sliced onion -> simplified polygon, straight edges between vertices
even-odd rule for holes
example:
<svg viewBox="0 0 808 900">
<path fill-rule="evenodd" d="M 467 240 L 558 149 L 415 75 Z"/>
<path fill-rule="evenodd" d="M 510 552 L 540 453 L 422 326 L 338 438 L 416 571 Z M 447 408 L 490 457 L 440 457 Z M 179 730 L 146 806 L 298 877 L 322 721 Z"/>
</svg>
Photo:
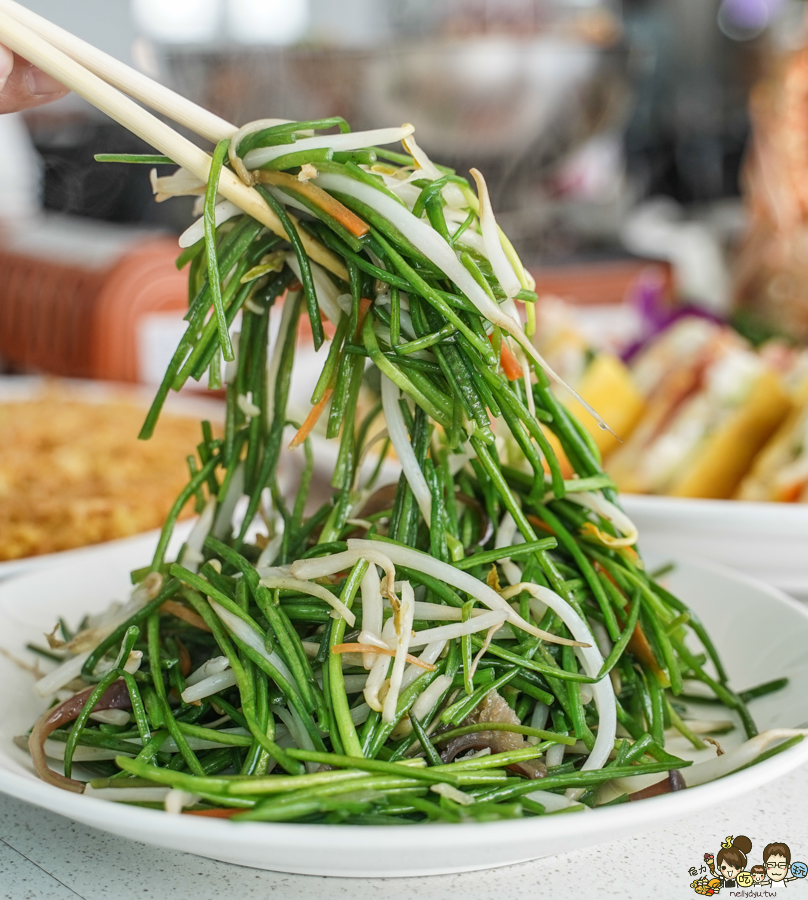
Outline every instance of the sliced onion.
<svg viewBox="0 0 808 900">
<path fill-rule="evenodd" d="M 522 536 L 518 532 L 516 524 L 510 512 L 506 512 L 502 518 L 498 527 L 495 540 L 495 549 L 500 549 L 514 544 Z M 509 583 L 513 585 L 522 581 L 522 572 L 518 565 L 512 562 L 511 557 L 503 557 L 498 563 Z"/>
<path fill-rule="evenodd" d="M 500 238 L 500 234 L 491 203 L 487 185 L 483 176 L 475 167 L 469 170 L 476 183 L 480 205 L 480 225 L 487 256 L 496 277 L 505 293 L 507 298 L 511 299 L 521 290 L 522 286 L 505 254 Z"/>
<path fill-rule="evenodd" d="M 83 666 L 92 651 L 88 651 L 69 658 L 63 662 L 55 669 L 47 675 L 37 681 L 34 685 L 35 692 L 41 697 L 46 697 L 55 693 L 80 675 Z"/>
<path fill-rule="evenodd" d="M 231 633 L 269 662 L 288 682 L 296 690 L 296 683 L 286 664 L 276 652 L 268 652 L 264 643 L 264 637 L 257 632 L 245 621 L 222 606 L 211 598 L 208 598 L 210 605 Z"/>
<path fill-rule="evenodd" d="M 352 723 L 356 726 L 364 723 L 367 719 L 371 711 L 369 705 L 364 703 L 350 709 L 350 716 Z"/>
<path fill-rule="evenodd" d="M 150 171 L 150 182 L 157 203 L 162 202 L 172 197 L 205 194 L 206 184 L 186 169 L 180 168 L 169 176 L 158 176 L 156 168 Z"/>
<path fill-rule="evenodd" d="M 90 714 L 89 718 L 96 721 L 106 724 L 118 726 L 124 726 L 128 724 L 131 718 L 130 714 L 126 710 L 118 709 L 108 709 L 106 710 L 97 710 Z"/>
<path fill-rule="evenodd" d="M 520 629 L 550 642 L 566 644 L 575 646 L 577 642 L 568 640 L 541 630 L 521 618 L 497 592 L 471 575 L 417 550 L 388 543 L 380 544 L 376 542 L 350 538 L 348 542 L 349 551 L 355 551 L 361 556 L 366 557 L 370 553 L 377 553 L 378 546 L 383 546 L 386 555 L 391 564 L 401 565 L 432 576 L 473 597 L 492 610 L 503 610 L 508 613 L 507 620 Z"/>
<path fill-rule="evenodd" d="M 245 466 L 244 461 L 239 461 L 229 483 L 225 496 L 221 499 L 218 511 L 212 529 L 213 536 L 219 540 L 225 540 L 229 535 L 232 528 L 232 518 L 237 504 L 244 492 L 245 476 Z"/>
<path fill-rule="evenodd" d="M 229 659 L 225 656 L 212 657 L 206 661 L 194 671 L 188 675 L 185 681 L 187 686 L 192 686 L 213 675 L 219 674 L 229 668 Z"/>
<path fill-rule="evenodd" d="M 245 416 L 248 421 L 259 416 L 261 412 L 260 408 L 253 403 L 252 398 L 252 392 L 247 392 L 247 394 L 238 394 L 236 400 L 236 405 Z"/>
<path fill-rule="evenodd" d="M 438 641 L 446 641 L 499 626 L 508 618 L 508 613 L 504 610 L 492 610 L 477 617 L 473 617 L 465 622 L 458 622 L 421 631 L 414 633 L 410 642 L 411 647 L 420 647 Z"/>
<path fill-rule="evenodd" d="M 446 645 L 446 641 L 438 641 L 427 645 L 418 658 L 422 665 L 410 664 L 405 671 L 402 681 L 401 689 L 404 690 L 408 687 L 419 677 L 424 674 L 424 669 L 425 665 L 434 665 Z"/>
<path fill-rule="evenodd" d="M 274 536 L 267 544 L 262 551 L 255 565 L 257 571 L 265 567 L 271 567 L 275 560 L 281 548 L 283 540 L 283 533 Z"/>
<path fill-rule="evenodd" d="M 270 589 L 291 590 L 317 597 L 330 605 L 336 614 L 343 617 L 350 626 L 354 626 L 356 619 L 355 614 L 337 597 L 321 585 L 289 576 L 269 576 L 261 579 L 261 584 Z"/>
<path fill-rule="evenodd" d="M 576 649 L 576 653 L 581 661 L 587 675 L 592 678 L 597 677 L 603 665 L 603 659 L 587 624 L 567 602 L 552 590 L 530 583 L 521 583 L 502 592 L 505 599 L 515 596 L 523 590 L 531 594 L 531 609 L 537 600 L 553 610 L 561 619 L 576 639 L 587 644 Z M 593 750 L 583 765 L 583 769 L 600 769 L 605 765 L 613 748 L 616 735 L 616 704 L 614 692 L 610 679 L 603 678 L 591 685 L 599 717 L 598 732 Z"/>
<path fill-rule="evenodd" d="M 205 542 L 213 525 L 217 504 L 217 495 L 212 495 L 208 500 L 202 512 L 194 525 L 183 549 L 179 564 L 195 574 L 204 560 L 202 550 Z"/>
<path fill-rule="evenodd" d="M 431 784 L 430 790 L 435 793 L 463 806 L 467 806 L 471 805 L 475 802 L 475 798 L 451 785 L 445 783 Z"/>
<path fill-rule="evenodd" d="M 408 135 L 402 142 L 405 148 L 415 161 L 417 168 L 412 177 L 418 178 L 423 177 L 433 181 L 439 179 L 443 174 L 431 160 L 426 153 L 417 143 L 413 135 Z M 467 204 L 464 194 L 457 184 L 449 183 L 442 190 L 442 195 L 451 208 L 462 208 Z"/>
<path fill-rule="evenodd" d="M 474 251 L 484 257 L 487 257 L 485 246 L 482 236 L 468 227 L 460 236 L 456 242 Z"/>
<path fill-rule="evenodd" d="M 799 735 L 808 736 L 808 729 L 770 729 L 736 747 L 726 751 L 721 755 L 680 770 L 688 788 L 720 778 L 752 762 L 771 745 Z"/>
<path fill-rule="evenodd" d="M 74 654 L 79 654 L 94 648 L 120 625 L 127 621 L 130 617 L 158 595 L 162 587 L 164 577 L 158 572 L 150 572 L 134 589 L 127 604 L 113 603 L 103 612 L 89 619 L 89 626 L 74 636 L 63 648 Z"/>
<path fill-rule="evenodd" d="M 258 148 L 249 151 L 244 157 L 244 165 L 250 170 L 255 169 L 291 152 L 300 153 L 308 150 L 330 148 L 336 151 L 348 151 L 362 149 L 373 146 L 380 146 L 398 142 L 410 135 L 415 130 L 411 124 L 396 128 L 387 128 L 327 135 L 321 135 L 296 141 L 293 145 L 280 145 Z"/>
<path fill-rule="evenodd" d="M 363 559 L 382 568 L 386 574 L 385 592 L 390 597 L 394 588 L 395 580 L 395 571 L 393 563 L 387 551 L 394 545 L 373 543 L 366 541 L 353 541 L 363 545 L 361 549 L 352 548 L 349 541 L 349 550 L 338 553 L 312 559 L 295 561 L 289 568 L 293 577 L 309 580 L 329 576 L 351 568 L 358 562 Z"/>
<path fill-rule="evenodd" d="M 237 684 L 237 678 L 231 668 L 204 678 L 185 689 L 181 695 L 184 702 L 189 704 L 219 693 L 224 690 Z"/>
<path fill-rule="evenodd" d="M 482 658 L 488 650 L 495 634 L 503 627 L 503 623 L 498 623 L 491 626 L 488 630 L 482 645 L 469 668 L 469 677 L 473 678 L 479 663 Z"/>
<path fill-rule="evenodd" d="M 281 319 L 277 336 L 271 353 L 267 353 L 267 381 L 266 388 L 267 410 L 267 421 L 272 423 L 274 416 L 274 404 L 275 388 L 281 359 L 283 355 L 281 349 L 286 342 L 292 323 L 292 315 L 299 291 L 287 292 L 282 309 Z"/>
<path fill-rule="evenodd" d="M 371 709 L 377 712 L 382 712 L 382 704 L 379 698 L 379 693 L 387 675 L 391 660 L 387 655 L 376 654 L 377 658 L 374 663 L 368 676 L 363 692 L 366 701 Z M 383 640 L 393 647 L 396 637 L 394 618 L 390 617 L 385 623 L 382 633 Z"/>
<path fill-rule="evenodd" d="M 399 610 L 395 616 L 397 637 L 395 658 L 393 664 L 388 692 L 384 700 L 382 712 L 382 720 L 389 725 L 396 721 L 397 706 L 411 639 L 414 610 L 414 593 L 410 582 L 404 582 L 402 590 Z"/>
<path fill-rule="evenodd" d="M 570 501 L 593 511 L 611 523 L 625 537 L 617 538 L 596 528 L 597 535 L 603 544 L 611 548 L 627 547 L 636 544 L 638 537 L 638 530 L 636 526 L 622 510 L 614 504 L 604 498 L 601 494 L 593 492 L 573 492 L 566 496 Z"/>
<path fill-rule="evenodd" d="M 73 761 L 77 763 L 82 762 L 89 762 L 102 761 L 114 759 L 116 755 L 125 755 L 131 758 L 136 754 L 130 754 L 115 750 L 109 750 L 100 747 L 77 745 L 73 755 Z M 47 758 L 55 760 L 63 760 L 65 755 L 66 742 L 49 739 L 44 742 L 44 751 Z M 22 749 L 28 749 L 28 735 L 15 737 L 15 743 Z"/>
<path fill-rule="evenodd" d="M 371 639 L 381 640 L 381 635 L 383 623 L 383 608 L 380 581 L 375 564 L 370 564 L 361 582 L 362 616 L 363 627 L 359 637 L 359 642 L 367 642 Z M 370 670 L 375 660 L 375 654 L 366 653 L 363 657 L 365 670 Z"/>
<path fill-rule="evenodd" d="M 165 811 L 171 815 L 178 815 L 182 813 L 184 808 L 195 805 L 199 799 L 197 795 L 180 789 L 170 789 L 166 795 L 164 801 Z"/>
<path fill-rule="evenodd" d="M 313 742 L 300 717 L 293 708 L 276 707 L 272 709 L 284 723 L 297 744 L 299 748 L 311 751 L 315 750 Z M 319 767 L 319 763 L 306 762 L 305 764 L 308 772 L 313 772 Z"/>
<path fill-rule="evenodd" d="M 391 442 L 401 465 L 402 470 L 419 507 L 427 527 L 431 527 L 432 496 L 411 444 L 409 436 L 399 403 L 400 391 L 395 383 L 382 373 L 381 378 L 381 394 L 385 419 Z"/>
<path fill-rule="evenodd" d="M 415 609 L 415 620 L 430 621 L 453 621 L 458 622 L 462 620 L 462 610 L 458 608 L 431 602 L 416 601 L 414 605 Z M 485 609 L 477 608 L 472 609 L 472 617 L 477 617 L 488 614 Z M 385 599 L 384 604 L 385 608 L 390 608 L 390 602 Z M 396 582 L 396 588 L 399 589 L 400 582 Z"/>
<path fill-rule="evenodd" d="M 528 799 L 532 800 L 542 805 L 547 813 L 555 812 L 575 805 L 575 801 L 571 800 L 564 795 L 555 793 L 548 791 L 537 790 L 526 795 Z M 557 745 L 548 750 L 548 766 L 550 765 L 549 760 L 550 751 L 555 750 L 559 747 L 563 750 L 563 745 Z"/>
<path fill-rule="evenodd" d="M 530 723 L 530 727 L 539 730 L 544 730 L 549 716 L 549 706 L 541 701 L 537 701 L 532 713 Z M 534 736 L 530 736 L 526 738 L 528 743 L 535 744 L 539 742 L 539 738 Z"/>
<path fill-rule="evenodd" d="M 496 324 L 506 318 L 499 307 L 477 283 L 472 276 L 459 261 L 451 247 L 427 222 L 418 219 L 405 207 L 372 186 L 343 175 L 322 173 L 317 178 L 318 185 L 329 191 L 338 191 L 361 201 L 389 220 L 394 225 L 423 253 L 429 257 L 450 279 L 454 281 L 484 316 Z"/>
<path fill-rule="evenodd" d="M 445 675 L 440 675 L 435 678 L 417 698 L 411 709 L 411 713 L 420 721 L 431 712 L 440 699 L 444 692 L 450 688 L 453 682 L 453 677 Z"/>
<path fill-rule="evenodd" d="M 250 134 L 283 124 L 290 124 L 292 120 L 269 118 L 252 121 L 243 126 L 232 136 L 228 149 L 228 156 L 233 168 L 244 183 L 251 186 L 253 184 L 253 180 L 241 157 L 238 156 L 237 150 L 242 140 Z"/>
<path fill-rule="evenodd" d="M 187 248 L 192 246 L 204 237 L 204 217 L 201 217 L 185 230 L 179 238 L 178 243 L 181 248 Z M 235 216 L 244 214 L 243 210 L 227 199 L 216 204 L 214 209 L 215 225 L 217 227 Z"/>
<path fill-rule="evenodd" d="M 554 767 L 562 764 L 566 748 L 564 744 L 556 744 L 549 748 L 548 749 L 546 755 L 546 764 L 548 768 Z"/>
</svg>

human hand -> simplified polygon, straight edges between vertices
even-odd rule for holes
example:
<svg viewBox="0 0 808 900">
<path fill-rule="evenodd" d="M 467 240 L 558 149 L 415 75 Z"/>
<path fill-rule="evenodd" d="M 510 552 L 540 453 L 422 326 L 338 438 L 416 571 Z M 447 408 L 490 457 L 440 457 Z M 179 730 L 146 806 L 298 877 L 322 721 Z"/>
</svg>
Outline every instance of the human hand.
<svg viewBox="0 0 808 900">
<path fill-rule="evenodd" d="M 49 75 L 0 44 L 0 114 L 15 112 L 45 104 L 60 98 L 68 93 L 68 89 Z"/>
</svg>

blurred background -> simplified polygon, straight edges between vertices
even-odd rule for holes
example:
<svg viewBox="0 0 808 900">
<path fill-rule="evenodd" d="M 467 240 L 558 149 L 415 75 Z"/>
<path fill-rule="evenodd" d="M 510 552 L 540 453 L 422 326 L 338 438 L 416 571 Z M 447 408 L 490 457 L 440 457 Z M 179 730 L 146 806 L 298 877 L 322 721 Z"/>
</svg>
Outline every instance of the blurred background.
<svg viewBox="0 0 808 900">
<path fill-rule="evenodd" d="M 476 164 L 487 176 L 499 219 L 537 279 L 538 290 L 587 307 L 583 331 L 607 341 L 631 341 L 643 330 L 635 310 L 637 295 L 656 294 L 667 303 L 693 304 L 719 317 L 734 317 L 755 337 L 778 333 L 808 339 L 808 294 L 797 249 L 803 212 L 788 205 L 788 178 L 800 180 L 801 148 L 788 147 L 788 133 L 802 137 L 800 104 L 808 105 L 800 77 L 805 29 L 805 0 L 171 0 L 26 0 L 34 10 L 238 124 L 266 115 L 299 119 L 341 114 L 357 128 L 412 122 L 426 151 L 463 173 Z M 0 176 L 0 355 L 5 371 L 33 370 L 73 376 L 154 382 L 176 337 L 185 280 L 170 267 L 174 238 L 190 222 L 192 199 L 155 204 L 144 167 L 96 164 L 92 155 L 100 151 L 144 151 L 140 142 L 73 94 L 57 103 L 1 119 L 4 161 Z M 756 177 L 756 157 L 769 153 L 766 178 Z"/>
</svg>

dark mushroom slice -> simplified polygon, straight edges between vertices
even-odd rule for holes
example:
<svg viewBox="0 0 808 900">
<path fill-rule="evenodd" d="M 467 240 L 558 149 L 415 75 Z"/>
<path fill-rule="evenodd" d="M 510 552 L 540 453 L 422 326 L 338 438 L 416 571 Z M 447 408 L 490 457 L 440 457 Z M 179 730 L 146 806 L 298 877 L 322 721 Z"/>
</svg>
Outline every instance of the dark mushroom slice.
<svg viewBox="0 0 808 900">
<path fill-rule="evenodd" d="M 85 785 L 81 782 L 56 773 L 48 766 L 44 747 L 45 741 L 52 732 L 78 717 L 95 688 L 91 686 L 43 713 L 34 726 L 28 740 L 28 746 L 37 775 L 43 780 L 57 787 L 79 793 L 84 792 Z M 131 699 L 124 680 L 117 680 L 103 694 L 94 708 L 98 711 L 110 709 L 131 709 Z"/>
</svg>

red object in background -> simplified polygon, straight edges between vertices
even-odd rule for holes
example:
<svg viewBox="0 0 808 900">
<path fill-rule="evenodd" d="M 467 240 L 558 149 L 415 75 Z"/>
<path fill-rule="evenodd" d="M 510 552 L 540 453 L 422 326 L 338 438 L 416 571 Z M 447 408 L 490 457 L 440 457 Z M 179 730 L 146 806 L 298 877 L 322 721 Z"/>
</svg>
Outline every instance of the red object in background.
<svg viewBox="0 0 808 900">
<path fill-rule="evenodd" d="M 642 273 L 650 264 L 649 259 L 628 259 L 599 262 L 586 262 L 546 267 L 531 267 L 530 271 L 536 282 L 536 292 L 540 295 L 553 295 L 573 304 L 590 305 L 621 304 Z M 653 265 L 663 275 L 665 296 L 672 296 L 674 292 L 672 268 L 669 263 L 662 261 L 653 261 Z"/>
<path fill-rule="evenodd" d="M 176 270 L 177 244 L 174 238 L 146 238 L 138 241 L 109 265 L 101 269 L 55 261 L 0 248 L 0 357 L 13 367 L 67 377 L 92 378 L 129 382 L 138 381 L 138 364 L 136 344 L 138 320 L 145 314 L 187 309 L 187 273 Z"/>
</svg>

